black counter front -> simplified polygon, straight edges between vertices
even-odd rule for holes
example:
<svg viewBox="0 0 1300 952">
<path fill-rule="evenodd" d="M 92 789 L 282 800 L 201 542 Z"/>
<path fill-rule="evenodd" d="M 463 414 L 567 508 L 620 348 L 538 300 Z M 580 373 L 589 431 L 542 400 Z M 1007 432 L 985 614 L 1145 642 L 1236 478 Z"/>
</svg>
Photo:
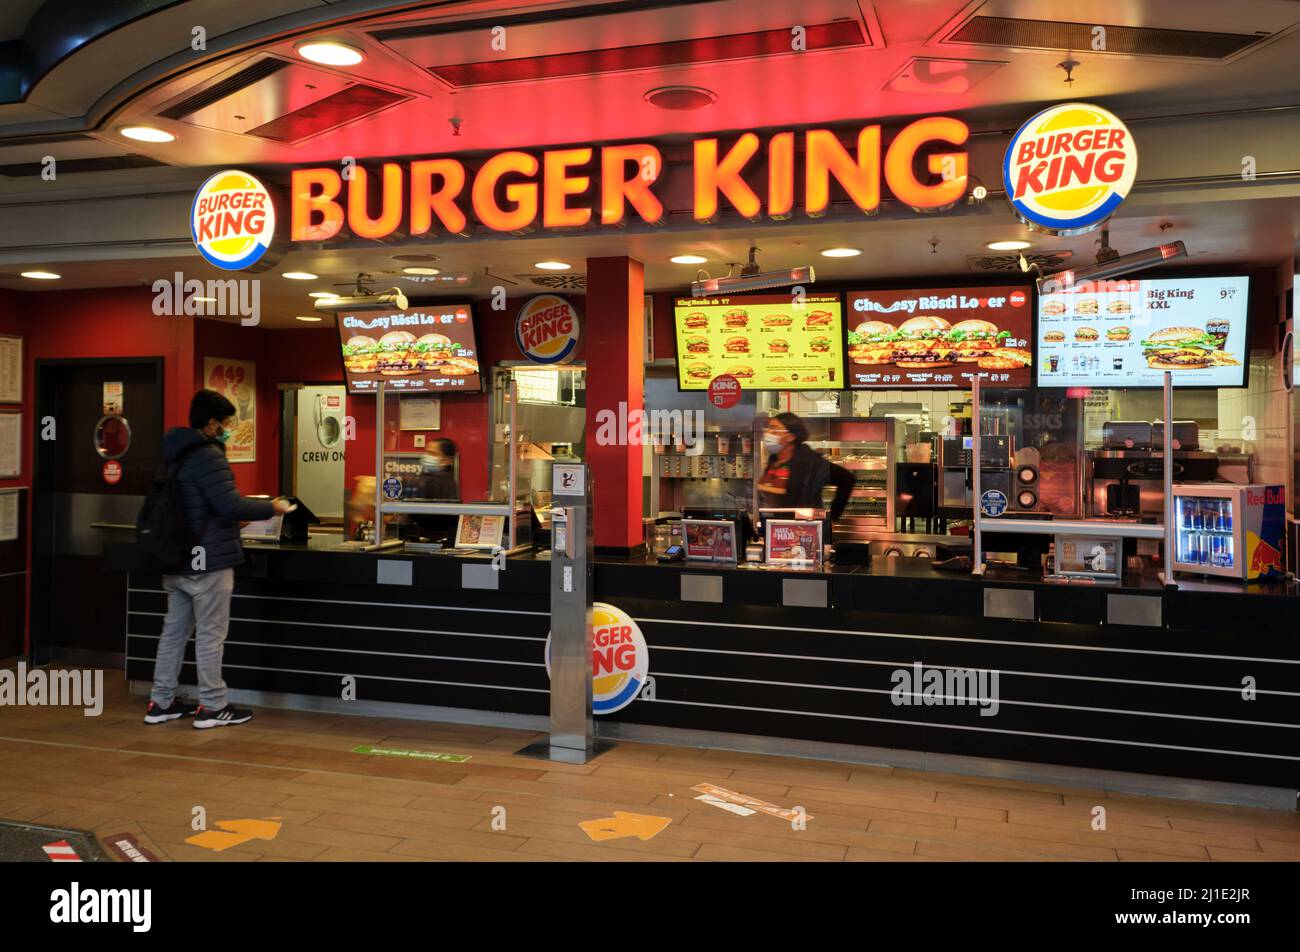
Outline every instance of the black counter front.
<svg viewBox="0 0 1300 952">
<path fill-rule="evenodd" d="M 639 700 L 597 722 L 688 730 L 700 734 L 740 734 L 877 748 L 970 755 L 1285 787 L 1300 788 L 1300 598 L 1293 583 L 1258 586 L 1185 580 L 1171 593 L 1147 577 L 1118 586 L 1066 586 L 1008 576 L 950 576 L 908 559 L 810 573 L 601 560 L 594 568 L 595 597 L 635 617 L 649 646 L 653 699 Z M 224 675 L 231 688 L 339 699 L 347 676 L 355 678 L 357 699 L 543 717 L 549 708 L 543 647 L 549 626 L 549 566 L 545 553 L 493 563 L 489 557 L 330 552 L 315 539 L 312 546 L 250 546 L 248 562 L 238 570 Z M 158 577 L 131 575 L 128 601 L 127 678 L 149 681 L 166 601 Z M 982 703 L 941 703 L 948 688 L 925 692 L 932 670 L 983 673 Z M 181 681 L 194 681 L 192 644 Z"/>
</svg>

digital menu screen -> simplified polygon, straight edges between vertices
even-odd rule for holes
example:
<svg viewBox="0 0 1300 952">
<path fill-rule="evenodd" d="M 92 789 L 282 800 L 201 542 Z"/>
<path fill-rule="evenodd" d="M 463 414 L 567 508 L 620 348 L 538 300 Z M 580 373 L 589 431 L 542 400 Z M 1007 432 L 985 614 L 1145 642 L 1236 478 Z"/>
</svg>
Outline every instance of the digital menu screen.
<svg viewBox="0 0 1300 952">
<path fill-rule="evenodd" d="M 1007 286 L 849 292 L 847 296 L 847 357 L 848 385 L 853 388 L 968 388 L 976 374 L 986 384 L 1002 387 L 1027 387 L 1032 385 L 1032 311 L 1027 287 Z"/>
<path fill-rule="evenodd" d="M 800 300 L 785 294 L 676 299 L 675 324 L 679 389 L 704 391 L 715 377 L 726 374 L 736 377 L 743 390 L 818 390 L 843 389 L 842 308 L 839 294 L 805 295 Z"/>
<path fill-rule="evenodd" d="M 340 343 L 348 392 L 355 393 L 375 392 L 382 380 L 387 392 L 406 393 L 477 392 L 481 389 L 479 356 L 470 304 L 461 302 L 439 304 L 405 310 L 367 311 L 339 314 L 338 321 Z"/>
<path fill-rule="evenodd" d="M 1038 304 L 1039 386 L 1162 387 L 1164 371 L 1171 371 L 1174 386 L 1195 387 L 1242 386 L 1245 378 L 1249 277 L 1238 276 L 1217 278 L 1128 279 L 1083 283 L 1065 290 L 1040 295 Z"/>
</svg>

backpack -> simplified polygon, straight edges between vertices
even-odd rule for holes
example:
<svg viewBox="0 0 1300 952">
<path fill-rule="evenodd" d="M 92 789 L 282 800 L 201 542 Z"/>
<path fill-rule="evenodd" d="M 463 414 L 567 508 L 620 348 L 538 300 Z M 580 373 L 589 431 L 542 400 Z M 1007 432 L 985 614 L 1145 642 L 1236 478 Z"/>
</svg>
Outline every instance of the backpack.
<svg viewBox="0 0 1300 952">
<path fill-rule="evenodd" d="M 201 441 L 186 447 L 171 464 L 160 467 L 145 498 L 136 522 L 136 567 L 142 571 L 161 574 L 178 574 L 189 570 L 193 547 L 201 541 L 203 529 L 196 533 L 190 529 L 186 520 L 177 475 L 183 461 L 190 452 L 207 444 Z"/>
</svg>

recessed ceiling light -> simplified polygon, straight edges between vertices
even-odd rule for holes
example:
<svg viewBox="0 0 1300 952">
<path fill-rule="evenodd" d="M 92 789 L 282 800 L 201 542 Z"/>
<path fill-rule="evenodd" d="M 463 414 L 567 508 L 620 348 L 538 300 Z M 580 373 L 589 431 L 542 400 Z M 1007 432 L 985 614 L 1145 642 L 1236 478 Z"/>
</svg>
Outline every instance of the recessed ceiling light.
<svg viewBox="0 0 1300 952">
<path fill-rule="evenodd" d="M 317 279 L 317 275 L 312 273 L 304 272 L 287 272 L 283 274 L 284 278 L 292 280 L 313 280 Z"/>
<path fill-rule="evenodd" d="M 670 85 L 649 90 L 644 95 L 645 101 L 661 109 L 673 111 L 695 110 L 705 108 L 717 101 L 717 95 L 712 91 L 701 87 L 685 85 Z"/>
<path fill-rule="evenodd" d="M 26 271 L 21 273 L 21 277 L 36 280 L 56 280 L 61 279 L 61 275 L 56 273 L 45 271 Z"/>
<path fill-rule="evenodd" d="M 194 297 L 189 300 L 200 302 L 214 302 L 218 299 L 211 297 Z"/>
<path fill-rule="evenodd" d="M 830 258 L 845 258 L 858 256 L 862 253 L 861 249 L 846 247 L 833 247 L 825 249 L 820 252 L 821 255 Z"/>
<path fill-rule="evenodd" d="M 334 41 L 310 41 L 297 46 L 297 51 L 303 58 L 315 63 L 332 66 L 353 66 L 363 61 L 364 55 L 358 48 Z"/>
<path fill-rule="evenodd" d="M 703 256 L 692 254 L 684 254 L 671 257 L 670 262 L 678 264 L 701 264 L 706 263 L 708 259 Z"/>
<path fill-rule="evenodd" d="M 434 254 L 424 253 L 411 253 L 407 254 L 400 254 L 392 256 L 395 261 L 408 262 L 433 262 L 438 260 L 438 256 Z"/>
<path fill-rule="evenodd" d="M 571 270 L 571 265 L 567 263 L 558 261 L 542 261 L 535 263 L 535 267 L 542 270 L 555 271 Z"/>
<path fill-rule="evenodd" d="M 119 129 L 120 135 L 133 140 L 152 143 L 165 143 L 174 141 L 177 136 L 164 130 L 148 126 L 129 126 Z"/>
<path fill-rule="evenodd" d="M 407 267 L 403 269 L 403 273 L 410 275 L 437 275 L 441 273 L 439 269 L 428 267 Z"/>
<path fill-rule="evenodd" d="M 1025 240 L 1006 240 L 990 242 L 986 246 L 989 250 L 996 251 L 1016 251 L 1025 249 L 1032 246 L 1032 242 Z"/>
<path fill-rule="evenodd" d="M 329 298 L 336 298 L 341 296 L 335 292 L 321 291 L 317 291 L 315 292 L 310 292 L 308 296 L 312 298 L 324 299 Z"/>
<path fill-rule="evenodd" d="M 316 316 L 296 316 L 296 320 L 304 322 L 319 322 L 323 320 L 323 318 Z"/>
</svg>

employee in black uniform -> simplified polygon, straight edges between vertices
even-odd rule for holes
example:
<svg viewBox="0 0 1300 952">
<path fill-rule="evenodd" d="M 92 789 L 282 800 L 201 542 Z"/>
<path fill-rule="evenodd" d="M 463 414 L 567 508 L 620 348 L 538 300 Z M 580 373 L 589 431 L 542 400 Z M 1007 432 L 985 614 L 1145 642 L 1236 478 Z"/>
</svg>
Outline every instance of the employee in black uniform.
<svg viewBox="0 0 1300 952">
<path fill-rule="evenodd" d="M 822 491 L 827 484 L 835 485 L 836 492 L 828 514 L 832 523 L 843 514 L 854 486 L 854 477 L 850 471 L 833 463 L 806 445 L 809 431 L 797 415 L 786 412 L 770 418 L 764 430 L 763 444 L 769 455 L 766 466 L 758 485 L 761 503 L 764 508 L 823 508 Z"/>
</svg>

